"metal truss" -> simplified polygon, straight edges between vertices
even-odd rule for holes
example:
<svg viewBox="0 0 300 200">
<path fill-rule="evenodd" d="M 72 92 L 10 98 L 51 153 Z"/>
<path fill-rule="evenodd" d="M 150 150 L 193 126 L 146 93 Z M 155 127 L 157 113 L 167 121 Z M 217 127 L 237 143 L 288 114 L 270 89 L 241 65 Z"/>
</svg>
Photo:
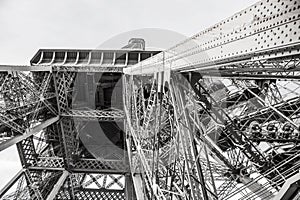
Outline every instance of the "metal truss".
<svg viewBox="0 0 300 200">
<path fill-rule="evenodd" d="M 255 61 L 278 58 L 287 56 L 291 56 L 299 54 L 299 25 L 300 21 L 299 10 L 299 2 L 296 0 L 289 1 L 279 0 L 262 0 L 246 9 L 241 11 L 230 17 L 201 32 L 170 48 L 156 55 L 133 66 L 124 69 L 125 74 L 136 74 L 136 75 L 160 72 L 167 70 L 178 71 L 194 71 L 200 69 L 215 69 L 225 65 L 231 65 L 232 63 L 244 61 Z"/>
<path fill-rule="evenodd" d="M 260 80 L 264 79 L 273 80 L 288 80 L 292 81 L 295 80 L 299 80 L 298 73 L 299 75 L 299 67 L 300 61 L 297 56 L 291 56 L 291 57 L 263 60 L 258 61 L 240 62 L 233 63 L 229 65 L 221 66 L 217 69 L 203 70 L 200 69 L 195 71 L 200 72 L 203 77 L 229 78 L 255 80 Z"/>
<path fill-rule="evenodd" d="M 73 174 L 68 177 L 59 193 L 57 195 L 56 199 L 114 199 L 119 200 L 126 199 L 125 192 L 125 183 L 124 185 L 125 176 L 121 175 L 116 175 L 94 174 L 88 174 Z"/>
<path fill-rule="evenodd" d="M 144 186 L 144 198 L 149 199 L 155 196 L 158 199 L 168 199 L 170 196 L 176 199 L 184 198 L 201 199 L 216 198 L 215 193 L 205 188 L 205 182 L 201 167 L 200 160 L 197 156 L 198 152 L 193 135 L 192 127 L 189 127 L 188 118 L 187 114 L 183 108 L 184 103 L 182 93 L 176 90 L 176 87 L 171 87 L 167 93 L 157 93 L 157 85 L 155 81 L 148 83 L 141 80 L 136 80 L 132 77 L 128 77 L 125 85 L 129 85 L 123 93 L 131 93 L 134 95 L 125 97 L 125 104 L 131 106 L 125 108 L 128 123 L 127 130 L 128 138 L 132 138 L 127 141 L 128 145 L 128 149 L 132 149 L 130 153 L 132 173 L 137 173 L 141 176 Z M 146 89 L 149 92 L 148 99 L 143 98 Z M 158 119 L 154 116 L 160 116 Z"/>
<path fill-rule="evenodd" d="M 84 110 L 77 110 L 71 109 L 73 110 L 69 110 L 65 113 L 61 115 L 63 116 L 72 117 L 77 119 L 86 120 L 91 120 L 110 121 L 119 121 L 123 120 L 124 116 L 123 115 L 123 111 L 114 109 L 112 110 L 88 110 L 90 109 Z"/>
<path fill-rule="evenodd" d="M 19 172 L 8 184 L 2 191 L 1 189 L 0 197 L 3 199 L 13 199 L 11 198 L 20 199 L 41 199 L 41 200 L 45 199 L 61 176 L 63 176 L 64 175 L 59 172 L 38 172 L 31 170 L 26 170 L 24 169 Z M 10 188 L 13 187 L 14 185 L 17 189 L 13 191 L 10 191 Z M 5 194 L 6 192 L 10 193 L 6 195 Z"/>
<path fill-rule="evenodd" d="M 75 161 L 72 168 L 71 167 L 70 171 L 75 172 L 84 172 L 97 173 L 101 170 L 101 173 L 117 173 L 124 174 L 128 172 L 129 172 L 129 167 L 127 163 L 121 160 L 102 160 L 104 161 L 93 159 L 80 159 L 76 161 Z M 64 161 L 62 157 L 38 157 L 34 166 L 30 166 L 29 169 L 40 170 L 55 170 L 57 171 L 64 170 Z"/>
<path fill-rule="evenodd" d="M 0 125 L 3 131 L 1 131 L 0 144 L 0 149 L 2 150 L 40 131 L 58 120 L 57 115 L 57 111 L 51 102 L 55 98 L 54 92 L 50 91 L 49 87 L 52 75 L 48 73 L 41 73 L 41 77 L 39 80 L 32 74 L 27 74 L 20 72 L 8 73 L 4 71 L 1 75 L 1 87 L 0 98 L 1 100 Z M 47 116 L 43 115 L 47 114 Z"/>
<path fill-rule="evenodd" d="M 0 66 L 0 151 L 16 143 L 23 169 L 0 191 L 0 199 L 104 199 L 173 200 L 189 199 L 193 200 L 272 199 L 280 196 L 284 199 L 297 198 L 294 188 L 299 176 L 300 136 L 299 121 L 300 99 L 299 67 L 300 62 L 299 13 L 299 0 L 263 0 L 208 29 L 203 31 L 163 52 L 120 50 L 40 50 L 31 61 L 31 66 Z M 94 123 L 104 124 L 124 122 L 125 132 L 124 140 L 119 140 L 125 148 L 128 155 L 117 155 L 106 146 L 96 147 L 100 155 L 95 156 L 84 146 L 80 133 L 86 133 L 86 125 Z M 111 104 L 111 97 L 105 97 L 104 89 L 114 87 L 118 80 L 122 80 L 123 99 L 122 108 Z M 77 87 L 79 77 L 91 80 L 83 87 Z M 106 76 L 99 82 L 95 79 L 103 74 L 116 74 L 111 77 Z M 95 97 L 97 92 L 98 104 L 91 104 Z M 77 96 L 81 91 L 86 91 L 82 97 Z M 111 79 L 115 83 L 106 83 Z M 122 130 L 118 131 L 122 138 Z"/>
<path fill-rule="evenodd" d="M 158 199 L 272 199 L 278 194 L 287 194 L 291 199 L 293 192 L 286 189 L 285 183 L 292 183 L 292 178 L 298 176 L 299 158 L 299 82 L 299 49 L 300 39 L 297 34 L 299 22 L 299 1 L 262 1 L 169 49 L 135 65 L 124 69 L 126 86 L 124 94 L 132 94 L 125 97 L 125 114 L 127 122 L 126 130 L 131 170 L 137 175 L 132 177 L 136 187 L 143 191 L 139 198 L 150 199 L 154 197 Z"/>
<path fill-rule="evenodd" d="M 155 76 L 142 77 L 134 76 L 127 76 L 123 85 L 127 85 L 124 92 L 133 94 L 125 97 L 125 113 L 128 124 L 127 130 L 131 161 L 130 162 L 133 173 L 138 173 L 143 181 L 144 195 L 145 200 L 154 196 L 159 199 L 175 198 L 210 199 L 246 199 L 255 198 L 272 199 L 280 189 L 286 180 L 298 173 L 299 141 L 298 123 L 299 109 L 299 83 L 292 82 L 288 79 L 283 82 L 285 75 L 278 81 L 267 80 L 261 81 L 226 77 L 215 81 L 198 73 L 190 72 L 171 76 L 168 88 L 160 88 Z M 222 88 L 215 88 L 223 82 L 231 81 L 236 90 L 234 94 L 224 84 Z M 295 84 L 292 90 L 288 90 L 287 84 Z M 173 165 L 173 174 L 166 171 Z M 178 177 L 185 178 L 177 182 Z M 188 185 L 179 185 L 184 183 Z"/>
<path fill-rule="evenodd" d="M 72 95 L 74 91 L 74 84 L 78 71 L 59 71 L 54 67 L 50 70 L 37 65 L 35 71 L 31 68 L 8 68 L 13 70 L 6 72 L 7 67 L 2 68 L 0 83 L 1 87 L 1 138 L 0 149 L 3 150 L 16 143 L 23 169 L 1 192 L 1 199 L 10 199 L 14 198 L 21 199 L 91 199 L 95 198 L 114 199 L 132 199 L 132 187 L 128 186 L 129 190 L 125 186 L 125 182 L 128 182 L 129 165 L 125 158 L 119 159 L 96 159 L 92 157 L 82 144 L 78 135 L 78 131 L 91 121 L 99 122 L 103 121 L 108 122 L 123 121 L 123 111 L 113 108 L 103 110 L 86 108 L 72 109 Z M 99 187 L 94 187 L 95 183 Z"/>
</svg>

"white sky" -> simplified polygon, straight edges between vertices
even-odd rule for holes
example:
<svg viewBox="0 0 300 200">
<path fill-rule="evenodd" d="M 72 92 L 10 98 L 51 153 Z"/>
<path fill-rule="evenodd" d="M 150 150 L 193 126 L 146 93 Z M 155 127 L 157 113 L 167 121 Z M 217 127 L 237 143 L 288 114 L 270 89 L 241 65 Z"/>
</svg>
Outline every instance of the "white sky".
<svg viewBox="0 0 300 200">
<path fill-rule="evenodd" d="M 153 0 L 149 1 L 143 0 L 42 0 L 0 0 L 0 64 L 28 64 L 30 59 L 39 48 L 94 48 L 111 37 L 120 33 L 136 29 L 147 28 L 155 28 L 168 29 L 182 34 L 188 36 L 192 35 L 251 5 L 258 0 Z"/>
<path fill-rule="evenodd" d="M 29 61 L 39 48 L 88 48 L 93 49 L 112 37 L 121 33 L 137 29 L 150 28 L 168 29 L 182 34 L 187 36 L 191 36 L 200 31 L 213 25 L 218 22 L 255 3 L 257 0 L 153 0 L 149 1 L 143 0 L 0 0 L 0 64 L 29 64 Z M 0 189 L 15 174 L 20 166 L 15 146 L 0 153 Z M 122 43 L 120 47 L 126 44 Z"/>
</svg>

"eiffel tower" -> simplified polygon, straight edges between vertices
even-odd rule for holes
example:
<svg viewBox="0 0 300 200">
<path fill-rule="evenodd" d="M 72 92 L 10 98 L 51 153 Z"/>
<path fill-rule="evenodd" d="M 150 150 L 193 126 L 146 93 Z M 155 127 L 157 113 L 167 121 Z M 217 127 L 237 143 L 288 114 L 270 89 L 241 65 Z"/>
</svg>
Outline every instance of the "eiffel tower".
<svg viewBox="0 0 300 200">
<path fill-rule="evenodd" d="M 40 49 L 31 60 L 29 66 L 0 66 L 0 152 L 13 145 L 17 146 L 22 168 L 0 192 L 0 198 L 4 200 L 17 199 L 72 199 L 183 200 L 243 200 L 247 199 L 280 200 L 296 200 L 300 198 L 300 122 L 300 86 L 299 82 L 300 68 L 300 0 L 263 0 L 163 51 L 145 51 L 145 41 L 140 38 L 130 39 L 128 45 L 118 50 L 88 50 Z"/>
</svg>

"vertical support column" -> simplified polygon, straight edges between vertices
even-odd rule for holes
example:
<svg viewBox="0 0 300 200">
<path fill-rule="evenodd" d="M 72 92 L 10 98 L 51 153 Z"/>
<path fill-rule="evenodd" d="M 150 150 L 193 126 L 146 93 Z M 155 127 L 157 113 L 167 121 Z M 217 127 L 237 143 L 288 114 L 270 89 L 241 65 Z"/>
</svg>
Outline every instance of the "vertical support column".
<svg viewBox="0 0 300 200">
<path fill-rule="evenodd" d="M 67 168 L 71 168 L 72 166 L 72 153 L 75 153 L 76 143 L 73 120 L 72 122 L 69 118 L 62 118 L 60 122 L 61 138 L 62 148 L 64 148 L 64 152 L 65 156 L 64 157 L 65 165 Z"/>
<path fill-rule="evenodd" d="M 128 173 L 128 174 L 125 175 L 125 194 L 126 200 L 136 200 L 136 196 L 135 195 L 133 181 L 131 176 L 132 175 Z"/>
</svg>

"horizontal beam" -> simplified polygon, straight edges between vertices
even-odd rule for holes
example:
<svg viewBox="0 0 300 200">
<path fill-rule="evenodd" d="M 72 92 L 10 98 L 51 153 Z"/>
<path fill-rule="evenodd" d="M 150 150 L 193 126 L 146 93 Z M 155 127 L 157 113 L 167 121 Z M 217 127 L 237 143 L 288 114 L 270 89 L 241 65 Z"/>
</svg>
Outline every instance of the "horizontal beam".
<svg viewBox="0 0 300 200">
<path fill-rule="evenodd" d="M 82 120 L 95 120 L 106 121 L 123 120 L 124 116 L 124 114 L 122 110 L 109 110 L 111 111 L 105 110 L 77 110 L 73 109 L 68 111 L 67 112 L 62 114 L 63 117 L 73 117 Z"/>
<path fill-rule="evenodd" d="M 75 66 L 69 65 L 71 66 L 53 66 L 53 71 L 66 72 L 119 72 L 119 73 L 123 72 L 123 68 L 127 66 L 123 65 L 125 66 L 116 66 L 106 65 L 100 66 L 102 65 L 92 66 L 85 65 L 79 66 Z"/>
<path fill-rule="evenodd" d="M 237 74 L 239 73 L 234 74 L 226 73 L 203 73 L 205 74 L 201 74 L 203 78 L 226 78 L 230 79 L 247 80 L 268 80 L 272 79 L 279 80 L 300 80 L 300 76 L 298 75 L 281 75 L 263 74 L 257 74 L 243 73 Z"/>
<path fill-rule="evenodd" d="M 90 168 L 70 168 L 69 171 L 73 173 L 84 173 L 101 174 L 125 174 L 129 172 L 129 170 L 121 169 L 108 169 Z M 64 168 L 46 167 L 41 166 L 31 166 L 27 168 L 31 170 L 44 171 L 60 171 L 67 170 Z"/>
<path fill-rule="evenodd" d="M 82 189 L 74 191 L 76 199 L 101 199 L 120 200 L 125 200 L 125 194 L 124 190 L 116 190 L 101 188 L 97 189 Z M 68 188 L 65 188 L 61 190 L 60 191 L 57 199 L 70 199 L 70 193 Z"/>
<path fill-rule="evenodd" d="M 48 72 L 46 71 L 51 71 L 52 69 L 52 67 L 50 66 L 29 66 L 13 65 L 0 65 L 0 72 L 3 71 L 44 71 Z"/>
<path fill-rule="evenodd" d="M 128 173 L 129 171 L 129 165 L 123 160 L 107 160 L 87 159 L 80 159 L 78 160 L 73 162 L 72 166 L 70 167 L 69 171 L 73 172 L 82 173 L 93 173 L 114 174 L 121 174 Z M 38 157 L 37 161 L 33 166 L 29 166 L 29 169 L 35 170 L 39 170 L 60 171 L 65 170 L 64 162 L 62 157 Z"/>
<path fill-rule="evenodd" d="M 152 51 L 138 50 L 128 49 L 110 50 L 88 49 L 82 50 L 84 49 L 40 49 L 31 60 L 30 63 L 32 65 L 39 65 L 62 66 L 89 66 L 87 65 L 102 66 L 110 65 L 113 66 L 125 66 L 134 64 L 141 61 L 141 60 L 146 59 L 158 53 L 160 51 Z"/>
<path fill-rule="evenodd" d="M 23 135 L 19 135 L 12 138 L 1 143 L 0 144 L 0 151 L 1 151 L 23 140 L 29 137 L 38 133 L 45 128 L 58 121 L 59 119 L 59 117 L 57 116 L 42 122 L 42 123 L 37 125 L 24 133 Z"/>
<path fill-rule="evenodd" d="M 83 65 L 79 66 L 69 65 L 64 66 L 46 65 L 25 66 L 14 65 L 0 65 L 0 72 L 20 71 L 33 71 L 31 72 L 37 71 L 35 72 L 41 71 L 48 72 L 57 71 L 66 72 L 64 71 L 71 72 L 119 72 L 119 73 L 123 72 L 123 68 L 127 66 L 123 65 L 125 66 L 118 66 L 106 65 L 100 66 L 102 65 L 91 66 L 87 66 Z"/>
<path fill-rule="evenodd" d="M 81 159 L 78 161 L 74 162 L 74 166 L 72 167 L 72 171 L 76 172 L 80 172 L 99 173 L 128 173 L 129 171 L 129 165 L 123 160 L 110 160 L 104 159 L 106 160 L 86 159 Z"/>
</svg>

